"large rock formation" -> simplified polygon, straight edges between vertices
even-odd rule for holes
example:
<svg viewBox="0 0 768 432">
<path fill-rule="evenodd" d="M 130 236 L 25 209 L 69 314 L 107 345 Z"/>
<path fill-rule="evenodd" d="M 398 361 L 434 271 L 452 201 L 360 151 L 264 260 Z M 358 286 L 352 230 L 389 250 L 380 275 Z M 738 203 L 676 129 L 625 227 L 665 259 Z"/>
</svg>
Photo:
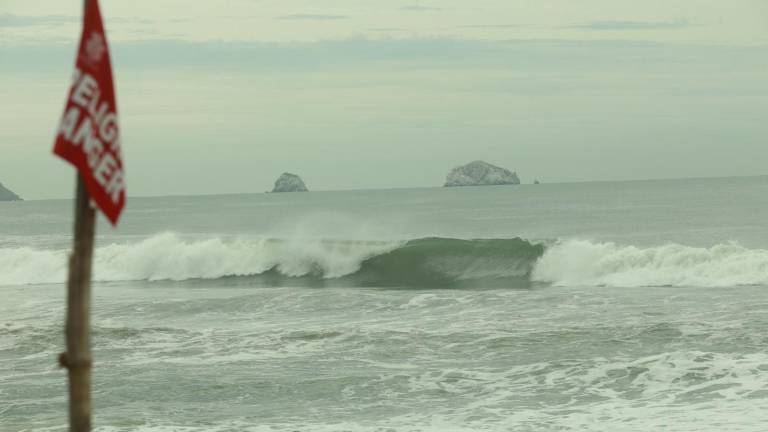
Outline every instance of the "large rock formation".
<svg viewBox="0 0 768 432">
<path fill-rule="evenodd" d="M 478 160 L 462 166 L 457 167 L 450 171 L 446 178 L 445 187 L 462 186 L 501 185 L 516 185 L 521 183 L 516 173 L 500 167 Z"/>
<path fill-rule="evenodd" d="M 308 191 L 307 187 L 299 176 L 291 173 L 286 172 L 281 175 L 275 182 L 274 187 L 272 191 L 273 193 L 280 192 L 304 192 Z"/>
<path fill-rule="evenodd" d="M 3 186 L 1 182 L 0 184 L 0 201 L 17 201 L 22 199 L 17 195 Z"/>
</svg>

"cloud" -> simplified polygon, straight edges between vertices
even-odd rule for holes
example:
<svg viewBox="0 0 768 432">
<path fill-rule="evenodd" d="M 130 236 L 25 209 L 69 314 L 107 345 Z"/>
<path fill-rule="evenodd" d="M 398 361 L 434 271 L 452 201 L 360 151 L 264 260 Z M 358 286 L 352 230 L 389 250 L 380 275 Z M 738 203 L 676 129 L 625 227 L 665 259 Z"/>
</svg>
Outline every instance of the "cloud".
<svg viewBox="0 0 768 432">
<path fill-rule="evenodd" d="M 721 46 L 622 40 L 599 41 L 591 40 L 524 40 L 486 41 L 473 39 L 429 38 L 393 38 L 359 38 L 299 42 L 185 41 L 174 39 L 160 39 L 113 42 L 110 46 L 114 68 L 118 71 L 153 71 L 183 75 L 191 71 L 239 74 L 280 74 L 301 73 L 311 70 L 330 75 L 392 70 L 429 71 L 436 76 L 454 70 L 478 70 L 516 77 L 541 77 L 560 75 L 567 84 L 567 76 L 583 79 L 597 73 L 604 77 L 633 76 L 650 71 L 664 70 L 664 76 L 675 75 L 718 74 L 732 65 L 739 65 L 740 70 L 766 71 L 768 57 L 761 55 L 767 47 Z M 0 43 L 3 74 L 69 76 L 76 40 L 67 41 L 27 42 L 16 44 Z M 562 89 L 558 81 L 548 83 L 551 89 Z M 512 79 L 510 86 L 520 81 Z M 753 95 L 765 95 L 752 90 Z"/>
<path fill-rule="evenodd" d="M 680 29 L 689 26 L 688 22 L 684 20 L 678 20 L 674 21 L 659 21 L 655 22 L 633 21 L 597 21 L 582 25 L 578 25 L 573 27 L 585 30 L 608 31 L 641 30 L 665 30 Z"/>
<path fill-rule="evenodd" d="M 395 32 L 406 31 L 406 29 L 402 28 L 401 28 L 400 28 L 378 27 L 380 28 L 370 28 L 367 30 L 374 32 Z"/>
<path fill-rule="evenodd" d="M 344 15 L 335 15 L 313 14 L 292 14 L 290 15 L 279 16 L 274 19 L 283 20 L 316 20 L 321 21 L 336 20 L 341 20 L 350 18 Z"/>
<path fill-rule="evenodd" d="M 0 27 L 24 27 L 45 25 L 46 26 L 76 23 L 80 21 L 80 17 L 72 16 L 58 15 L 28 16 L 8 14 L 0 14 Z"/>
<path fill-rule="evenodd" d="M 145 18 L 135 17 L 105 17 L 104 20 L 108 23 L 119 23 L 142 24 L 156 24 L 163 21 L 149 19 Z M 189 21 L 186 19 L 180 19 L 179 18 L 167 20 L 170 22 L 182 22 Z"/>
<path fill-rule="evenodd" d="M 417 5 L 409 5 L 411 6 L 406 6 L 399 8 L 399 10 L 408 11 L 424 12 L 427 11 L 439 11 L 443 9 L 441 8 L 432 7 Z"/>
<path fill-rule="evenodd" d="M 459 26 L 459 28 L 474 29 L 500 29 L 517 28 L 522 27 L 521 25 L 511 24 L 488 24 L 482 25 L 469 25 Z"/>
<path fill-rule="evenodd" d="M 79 16 L 55 15 L 43 15 L 39 16 L 4 14 L 0 14 L 0 28 L 42 26 L 55 26 L 76 23 L 80 23 L 83 18 Z M 108 23 L 135 24 L 153 24 L 157 22 L 146 18 L 132 17 L 109 17 L 104 20 Z"/>
<path fill-rule="evenodd" d="M 624 41 L 509 40 L 505 41 L 483 41 L 467 39 L 352 39 L 305 42 L 258 43 L 250 42 L 187 42 L 176 40 L 156 40 L 112 43 L 111 49 L 116 70 L 137 69 L 180 72 L 191 66 L 200 71 L 207 70 L 238 72 L 290 73 L 311 70 L 328 71 L 347 71 L 362 68 L 379 68 L 385 63 L 396 67 L 431 70 L 438 74 L 445 69 L 479 68 L 518 74 L 558 73 L 565 70 L 575 76 L 589 76 L 595 69 L 604 74 L 626 74 L 654 68 L 651 64 L 661 64 L 668 72 L 717 71 L 727 65 L 738 64 L 745 70 L 766 70 L 768 59 L 760 54 L 766 47 L 723 47 Z M 11 45 L 0 44 L 0 56 L 3 60 L 3 73 L 42 73 L 69 74 L 75 48 L 74 41 Z"/>
</svg>

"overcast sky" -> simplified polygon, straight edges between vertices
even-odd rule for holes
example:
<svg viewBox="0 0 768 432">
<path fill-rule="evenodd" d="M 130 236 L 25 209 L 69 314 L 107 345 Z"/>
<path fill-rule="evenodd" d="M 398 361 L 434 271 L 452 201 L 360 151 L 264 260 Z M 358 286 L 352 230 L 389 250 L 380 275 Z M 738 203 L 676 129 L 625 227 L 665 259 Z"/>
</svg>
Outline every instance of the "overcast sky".
<svg viewBox="0 0 768 432">
<path fill-rule="evenodd" d="M 479 158 L 517 171 L 524 182 L 548 182 L 768 174 L 768 0 L 446 0 L 442 1 L 298 0 L 102 0 L 102 10 L 111 44 L 129 196 L 267 191 L 283 170 L 300 174 L 312 190 L 439 186 L 450 168 Z M 54 133 L 62 110 L 80 29 L 81 0 L 0 0 L 0 181 L 27 199 L 70 197 L 73 190 L 73 169 L 50 154 Z"/>
</svg>

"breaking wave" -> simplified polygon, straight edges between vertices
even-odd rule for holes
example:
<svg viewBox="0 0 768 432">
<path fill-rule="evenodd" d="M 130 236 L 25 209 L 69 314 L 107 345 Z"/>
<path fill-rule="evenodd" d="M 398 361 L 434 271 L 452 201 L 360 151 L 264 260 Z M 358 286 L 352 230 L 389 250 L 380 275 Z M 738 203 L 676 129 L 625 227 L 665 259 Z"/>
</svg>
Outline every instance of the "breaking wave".
<svg viewBox="0 0 768 432">
<path fill-rule="evenodd" d="M 497 287 L 525 288 L 537 285 L 638 287 L 643 286 L 732 286 L 768 284 L 768 250 L 745 248 L 736 244 L 721 244 L 706 249 L 674 244 L 647 248 L 583 240 L 568 240 L 539 243 L 518 238 L 469 240 L 446 238 L 424 238 L 406 241 L 290 240 L 233 238 L 185 239 L 173 233 L 163 233 L 135 243 L 116 244 L 100 247 L 95 251 L 94 280 L 104 282 L 127 281 L 175 281 L 244 278 L 250 284 L 269 286 L 298 285 L 323 286 L 424 287 Z M 62 283 L 66 277 L 66 251 L 14 247 L 0 249 L 0 285 Z"/>
<path fill-rule="evenodd" d="M 720 244 L 705 249 L 675 244 L 644 248 L 633 246 L 625 246 L 612 243 L 598 243 L 581 240 L 569 240 L 558 244 L 548 250 L 537 262 L 532 276 L 533 280 L 561 286 L 604 286 L 627 287 L 656 286 L 689 286 L 714 287 L 768 284 L 768 250 L 746 248 L 736 244 Z"/>
</svg>

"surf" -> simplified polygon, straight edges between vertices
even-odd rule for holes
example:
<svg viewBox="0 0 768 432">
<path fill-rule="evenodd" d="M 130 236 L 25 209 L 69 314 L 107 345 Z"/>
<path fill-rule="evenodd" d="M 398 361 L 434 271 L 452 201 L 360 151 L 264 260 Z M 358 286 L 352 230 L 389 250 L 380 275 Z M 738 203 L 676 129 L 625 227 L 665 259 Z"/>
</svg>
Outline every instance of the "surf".
<svg viewBox="0 0 768 432">
<path fill-rule="evenodd" d="M 605 242 L 594 242 L 586 240 L 561 241 L 549 248 L 537 263 L 531 280 L 559 286 L 609 286 L 614 287 L 675 286 L 721 287 L 768 284 L 768 250 L 746 248 L 736 243 L 718 244 L 711 247 L 694 247 L 677 244 L 668 244 L 652 247 L 643 247 Z"/>
<path fill-rule="evenodd" d="M 768 284 L 768 250 L 746 248 L 734 243 L 701 248 L 675 244 L 647 247 L 572 239 L 533 241 L 520 238 L 466 239 L 435 237 L 387 241 L 332 239 L 287 239 L 213 236 L 206 238 L 192 238 L 166 232 L 136 242 L 114 243 L 98 247 L 95 252 L 94 282 L 145 281 L 151 283 L 197 281 L 230 284 L 234 278 L 241 280 L 237 285 L 271 286 L 449 288 L 529 288 L 539 286 L 603 286 L 607 287 L 682 286 L 716 287 Z M 63 250 L 36 249 L 27 247 L 0 247 L 0 285 L 27 285 L 64 283 L 66 276 L 67 251 Z"/>
</svg>

